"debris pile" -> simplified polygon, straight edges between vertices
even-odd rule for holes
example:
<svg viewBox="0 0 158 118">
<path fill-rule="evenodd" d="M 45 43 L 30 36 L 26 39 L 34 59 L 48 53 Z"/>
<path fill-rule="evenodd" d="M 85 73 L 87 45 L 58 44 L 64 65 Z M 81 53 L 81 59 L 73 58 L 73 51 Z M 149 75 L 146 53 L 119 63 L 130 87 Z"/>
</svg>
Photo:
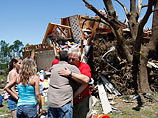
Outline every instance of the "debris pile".
<svg viewBox="0 0 158 118">
<path fill-rule="evenodd" d="M 94 81 L 90 86 L 92 93 L 92 95 L 101 99 L 101 102 L 104 113 L 106 114 L 114 110 L 113 109 L 108 101 L 108 97 L 106 92 L 107 92 L 113 95 L 118 96 L 122 94 L 130 94 L 134 92 L 133 82 L 131 72 L 132 66 L 128 64 L 125 60 L 120 57 L 117 51 L 116 46 L 117 41 L 109 26 L 98 16 L 91 17 L 91 18 L 87 15 L 76 15 L 64 18 L 61 18 L 61 24 L 49 23 L 44 37 L 42 43 L 37 45 L 29 45 L 24 48 L 23 56 L 24 58 L 30 56 L 36 60 L 38 70 L 38 74 L 40 78 L 41 82 L 41 92 L 43 96 L 43 104 L 47 102 L 47 93 L 50 73 L 49 72 L 51 65 L 52 60 L 54 60 L 56 55 L 62 50 L 76 47 L 81 50 L 82 57 L 82 61 L 89 64 L 91 68 L 92 72 L 92 77 Z M 123 23 L 119 22 L 122 27 L 125 38 L 126 37 L 128 48 L 132 51 L 134 45 L 131 39 L 130 29 Z M 149 40 L 151 32 L 147 31 L 144 35 L 144 39 Z M 148 64 L 151 65 L 151 63 Z"/>
</svg>

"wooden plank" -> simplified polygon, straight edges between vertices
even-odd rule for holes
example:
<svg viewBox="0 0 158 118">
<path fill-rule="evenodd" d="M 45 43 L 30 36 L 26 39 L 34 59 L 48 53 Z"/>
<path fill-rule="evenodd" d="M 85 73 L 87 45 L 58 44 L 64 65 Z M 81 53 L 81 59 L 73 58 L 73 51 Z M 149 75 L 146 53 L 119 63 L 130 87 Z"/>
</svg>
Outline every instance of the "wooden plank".
<svg viewBox="0 0 158 118">
<path fill-rule="evenodd" d="M 33 49 L 31 53 L 31 58 L 33 58 L 34 60 L 35 54 L 35 50 Z"/>
<path fill-rule="evenodd" d="M 31 53 L 32 50 L 35 50 L 35 52 L 41 51 L 52 50 L 53 50 L 53 47 L 50 47 L 46 48 L 42 48 L 30 49 L 26 51 L 22 52 L 24 53 L 23 56 L 23 58 L 25 54 L 26 56 L 25 57 L 31 56 Z M 30 53 L 30 54 L 28 54 L 26 53 Z"/>
<path fill-rule="evenodd" d="M 88 28 L 89 28 L 89 20 L 85 21 L 86 20 L 81 18 L 84 17 L 89 18 L 89 16 L 87 15 L 79 15 L 79 19 L 81 26 L 83 25 L 83 29 Z M 84 25 L 82 24 L 84 23 Z"/>
<path fill-rule="evenodd" d="M 54 30 L 55 32 L 54 26 L 56 25 L 52 25 L 52 23 L 49 23 L 44 37 L 42 44 L 44 44 L 46 41 L 47 35 L 48 35 L 53 32 L 51 31 Z M 57 28 L 58 27 L 56 27 L 56 28 Z"/>
<path fill-rule="evenodd" d="M 66 32 L 64 33 L 66 33 L 68 38 L 72 38 L 72 36 L 71 29 L 67 29 L 63 27 L 60 28 L 64 31 Z M 68 17 L 66 18 L 61 18 L 61 25 L 71 26 L 70 25 L 68 19 Z M 59 33 L 62 35 L 62 32 Z"/>
<path fill-rule="evenodd" d="M 49 43 L 50 43 L 50 47 L 53 47 L 51 40 Z"/>
<path fill-rule="evenodd" d="M 54 42 L 53 43 L 53 47 L 55 56 L 59 54 L 58 53 Z"/>
<path fill-rule="evenodd" d="M 97 33 L 107 33 L 105 34 L 110 33 L 112 32 L 111 29 L 98 28 L 96 30 Z"/>
<path fill-rule="evenodd" d="M 83 61 L 83 55 L 84 57 L 83 50 L 83 40 L 81 40 L 81 61 Z"/>
<path fill-rule="evenodd" d="M 57 24 L 49 22 L 45 35 L 42 43 L 44 44 L 46 41 L 47 36 L 51 33 L 57 29 L 57 26 L 70 29 L 72 28 L 69 26 Z"/>
<path fill-rule="evenodd" d="M 112 109 L 107 97 L 107 95 L 105 91 L 104 87 L 102 83 L 97 82 L 98 89 L 99 91 L 99 95 L 101 102 L 104 114 L 106 114 L 112 111 Z"/>
<path fill-rule="evenodd" d="M 97 22 L 95 21 L 93 26 L 92 31 L 90 38 L 92 40 L 96 32 L 96 30 L 99 26 L 99 22 Z M 94 17 L 97 19 L 99 19 L 99 17 Z"/>
<path fill-rule="evenodd" d="M 154 68 L 158 68 L 158 67 L 155 63 L 151 62 L 148 61 L 148 64 L 152 65 Z"/>
<path fill-rule="evenodd" d="M 60 29 L 61 34 L 64 34 L 67 38 L 67 36 L 62 29 L 58 26 L 59 31 Z"/>
<path fill-rule="evenodd" d="M 83 40 L 81 40 L 81 55 L 83 52 Z"/>
<path fill-rule="evenodd" d="M 105 86 L 110 92 L 115 94 L 116 95 L 121 95 L 113 86 L 103 75 L 100 75 L 101 78 Z"/>
<path fill-rule="evenodd" d="M 68 26 L 59 24 L 51 23 L 49 24 L 54 25 L 56 25 L 60 27 L 69 28 L 70 29 L 72 27 Z"/>
</svg>

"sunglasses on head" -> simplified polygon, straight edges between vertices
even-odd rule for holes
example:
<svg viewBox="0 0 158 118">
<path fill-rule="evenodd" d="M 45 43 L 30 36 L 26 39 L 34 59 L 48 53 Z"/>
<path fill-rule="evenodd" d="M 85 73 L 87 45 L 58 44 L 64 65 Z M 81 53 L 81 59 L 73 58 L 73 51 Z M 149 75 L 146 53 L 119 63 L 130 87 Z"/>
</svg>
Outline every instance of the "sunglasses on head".
<svg viewBox="0 0 158 118">
<path fill-rule="evenodd" d="M 72 60 L 73 61 L 77 60 L 74 58 L 68 58 L 68 61 Z"/>
</svg>

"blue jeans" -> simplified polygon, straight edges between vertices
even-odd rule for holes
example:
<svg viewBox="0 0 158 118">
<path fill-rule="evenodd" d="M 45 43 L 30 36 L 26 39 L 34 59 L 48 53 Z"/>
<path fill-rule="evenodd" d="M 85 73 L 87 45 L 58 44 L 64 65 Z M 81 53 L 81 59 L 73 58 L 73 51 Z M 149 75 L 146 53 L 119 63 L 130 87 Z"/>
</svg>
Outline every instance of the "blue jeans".
<svg viewBox="0 0 158 118">
<path fill-rule="evenodd" d="M 7 106 L 10 111 L 18 109 L 17 108 L 17 101 L 13 98 L 9 96 L 9 97 L 7 101 Z"/>
<path fill-rule="evenodd" d="M 1 94 L 0 95 L 0 108 L 3 104 L 3 98 Z"/>
<path fill-rule="evenodd" d="M 72 118 L 73 110 L 72 109 L 71 102 L 68 103 L 60 108 L 56 108 L 48 107 L 48 118 Z"/>
<path fill-rule="evenodd" d="M 17 118 L 37 118 L 38 114 L 37 116 L 37 105 L 21 105 L 17 107 Z"/>
</svg>

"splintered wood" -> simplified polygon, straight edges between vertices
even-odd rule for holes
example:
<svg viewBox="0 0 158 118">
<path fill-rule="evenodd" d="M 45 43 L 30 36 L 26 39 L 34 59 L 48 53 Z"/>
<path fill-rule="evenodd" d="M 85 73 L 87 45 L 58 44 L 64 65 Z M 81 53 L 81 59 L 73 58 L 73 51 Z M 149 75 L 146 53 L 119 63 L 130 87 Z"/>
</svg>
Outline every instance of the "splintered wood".
<svg viewBox="0 0 158 118">
<path fill-rule="evenodd" d="M 103 112 L 106 114 L 112 111 L 112 109 L 107 97 L 107 95 L 105 91 L 104 87 L 102 83 L 97 82 L 97 84 L 99 92 L 99 96 L 102 104 Z"/>
</svg>

